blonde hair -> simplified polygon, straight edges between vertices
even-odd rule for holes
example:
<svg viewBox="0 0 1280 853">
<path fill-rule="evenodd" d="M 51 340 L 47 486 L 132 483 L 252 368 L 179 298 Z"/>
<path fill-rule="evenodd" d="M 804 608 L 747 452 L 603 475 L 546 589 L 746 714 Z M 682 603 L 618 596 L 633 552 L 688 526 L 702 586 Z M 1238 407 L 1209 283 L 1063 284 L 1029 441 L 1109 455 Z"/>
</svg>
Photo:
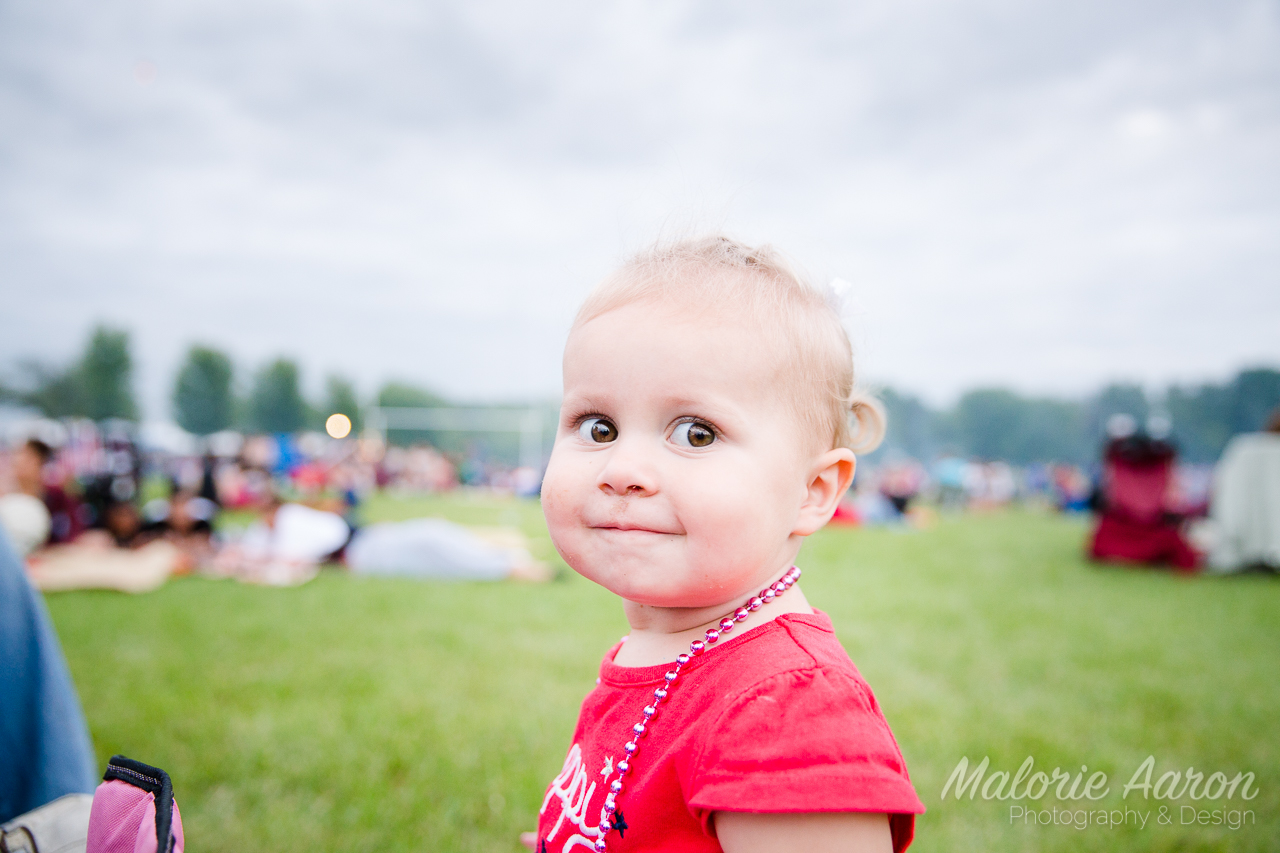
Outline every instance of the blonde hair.
<svg viewBox="0 0 1280 853">
<path fill-rule="evenodd" d="M 792 399 L 800 418 L 828 448 L 845 447 L 862 454 L 878 447 L 885 433 L 885 413 L 879 401 L 856 386 L 852 348 L 832 295 L 821 292 L 770 246 L 750 247 L 724 236 L 716 236 L 658 244 L 636 255 L 603 280 L 582 304 L 573 325 L 573 330 L 608 312 L 639 301 L 671 304 L 692 312 L 711 312 L 729 307 L 745 312 L 775 344 L 782 376 L 794 378 Z"/>
</svg>

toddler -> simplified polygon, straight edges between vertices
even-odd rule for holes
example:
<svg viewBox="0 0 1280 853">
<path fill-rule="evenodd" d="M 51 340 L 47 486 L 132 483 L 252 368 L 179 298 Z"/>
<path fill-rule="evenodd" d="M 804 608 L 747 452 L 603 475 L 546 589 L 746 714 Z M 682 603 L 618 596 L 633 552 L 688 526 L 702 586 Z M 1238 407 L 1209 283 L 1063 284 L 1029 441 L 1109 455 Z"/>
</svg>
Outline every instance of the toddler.
<svg viewBox="0 0 1280 853">
<path fill-rule="evenodd" d="M 545 796 L 533 845 L 536 851 L 609 850 L 718 851 L 901 851 L 912 839 L 914 816 L 924 810 L 909 781 L 905 763 L 876 700 L 836 638 L 829 617 L 807 604 L 793 562 L 804 539 L 827 523 L 854 476 L 855 451 L 875 447 L 884 429 L 877 409 L 854 393 L 851 347 L 834 306 L 767 248 L 755 249 L 719 237 L 652 249 L 601 283 L 581 308 L 565 346 L 562 418 L 542 489 L 544 510 L 556 548 L 573 570 L 620 596 L 631 631 L 604 657 L 596 687 L 584 701 L 567 760 Z"/>
</svg>

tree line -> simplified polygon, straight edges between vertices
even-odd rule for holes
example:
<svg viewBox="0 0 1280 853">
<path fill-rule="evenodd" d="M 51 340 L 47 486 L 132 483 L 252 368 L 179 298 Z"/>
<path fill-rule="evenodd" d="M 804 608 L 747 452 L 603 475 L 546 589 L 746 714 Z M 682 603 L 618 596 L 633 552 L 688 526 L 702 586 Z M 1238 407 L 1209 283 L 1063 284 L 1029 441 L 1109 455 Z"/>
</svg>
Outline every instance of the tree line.
<svg viewBox="0 0 1280 853">
<path fill-rule="evenodd" d="M 357 430 L 361 424 L 361 406 L 354 384 L 344 376 L 330 375 L 326 380 L 322 399 L 309 401 L 302 390 L 301 371 L 295 360 L 281 357 L 264 364 L 251 375 L 247 388 L 242 394 L 231 357 L 213 346 L 195 345 L 190 347 L 177 373 L 170 397 L 172 417 L 183 429 L 198 436 L 229 429 L 266 433 L 291 433 L 306 429 L 321 429 L 327 416 L 338 412 L 348 416 Z M 137 421 L 139 410 L 133 387 L 133 360 L 127 331 L 101 326 L 93 330 L 81 354 L 71 364 L 60 367 L 29 361 L 19 364 L 19 380 L 0 385 L 0 399 L 37 409 L 48 418 L 84 417 L 99 421 L 114 418 Z M 381 406 L 435 406 L 447 404 L 441 396 L 405 383 L 387 382 L 374 398 Z"/>
<path fill-rule="evenodd" d="M 1197 462 L 1214 462 L 1231 436 L 1263 428 L 1271 412 L 1280 406 L 1280 370 L 1260 367 L 1243 370 L 1225 384 L 1173 385 L 1153 396 L 1136 384 L 1113 384 L 1082 400 L 1036 397 L 997 388 L 971 390 L 948 408 L 931 407 L 917 397 L 888 388 L 879 392 L 889 416 L 889 432 L 878 457 L 900 453 L 925 461 L 947 453 L 1022 464 L 1038 461 L 1088 462 L 1096 460 L 1109 417 L 1124 412 L 1144 424 L 1152 414 L 1166 417 L 1185 460 Z M 276 358 L 253 371 L 242 394 L 231 357 L 214 346 L 196 345 L 189 349 L 175 378 L 170 400 L 174 421 L 193 434 L 206 435 L 225 429 L 272 433 L 322 428 L 327 415 L 345 413 L 359 430 L 362 405 L 353 383 L 338 374 L 327 377 L 322 398 L 310 402 L 302 391 L 300 366 L 290 358 Z M 20 381 L 0 386 L 0 398 L 36 408 L 48 417 L 122 418 L 136 421 L 139 411 L 132 385 L 133 361 L 127 331 L 101 326 L 93 330 L 79 358 L 60 368 L 34 362 L 19 364 Z M 388 382 L 372 398 L 378 406 L 445 406 L 449 401 L 431 391 L 402 382 Z M 400 435 L 402 441 L 440 438 L 424 433 Z"/>
<path fill-rule="evenodd" d="M 901 453 L 925 461 L 946 454 L 1023 464 L 1054 461 L 1084 464 L 1098 460 L 1108 421 L 1115 414 L 1129 414 L 1141 426 L 1154 416 L 1165 420 L 1185 462 L 1214 462 L 1234 434 L 1263 430 L 1272 412 L 1280 408 L 1280 370 L 1261 367 L 1242 370 L 1223 384 L 1171 385 L 1154 396 L 1136 384 L 1112 384 L 1082 400 L 1026 396 L 1005 389 L 991 388 L 968 391 L 951 407 L 934 409 L 916 397 L 885 388 L 880 395 L 888 414 L 889 430 L 879 456 Z"/>
</svg>

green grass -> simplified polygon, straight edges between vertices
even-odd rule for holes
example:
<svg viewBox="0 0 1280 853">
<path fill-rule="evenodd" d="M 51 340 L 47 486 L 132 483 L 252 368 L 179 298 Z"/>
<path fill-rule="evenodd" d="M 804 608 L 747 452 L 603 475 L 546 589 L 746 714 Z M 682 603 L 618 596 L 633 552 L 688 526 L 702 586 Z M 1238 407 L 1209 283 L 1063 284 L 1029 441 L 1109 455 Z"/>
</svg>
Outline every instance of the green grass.
<svg viewBox="0 0 1280 853">
<path fill-rule="evenodd" d="M 830 530 L 813 537 L 802 556 L 807 597 L 832 616 L 842 640 L 881 701 L 929 812 L 918 820 L 916 850 L 1275 850 L 1280 844 L 1280 584 L 1269 578 L 1183 578 L 1160 572 L 1093 568 L 1080 558 L 1084 526 L 1060 516 L 1015 512 L 946 520 L 926 531 Z M 116 751 L 165 768 L 172 774 L 191 848 L 209 851 L 515 851 L 518 831 L 533 828 L 545 785 L 560 768 L 581 697 L 592 685 L 600 654 L 627 629 L 614 599 L 571 573 L 547 585 L 426 583 L 325 573 L 307 586 L 279 591 L 186 577 L 142 597 L 90 591 L 48 597 L 84 705 L 101 762 Z M 1092 806 L 1151 812 L 1146 829 L 1009 825 L 1009 802 L 939 796 L 961 756 L 1013 772 L 1029 754 L 1040 768 L 1107 772 L 1112 794 Z M 1258 823 L 1242 828 L 1179 825 L 1176 801 L 1173 826 L 1157 826 L 1158 802 L 1119 792 L 1147 755 L 1156 756 L 1157 770 L 1254 771 L 1260 796 L 1246 804 Z M 518 525 L 532 537 L 538 556 L 555 559 L 536 502 L 456 497 L 373 502 L 368 517 L 384 520 L 431 513 L 469 523 Z M 1040 805 L 1062 807 L 1050 794 Z"/>
</svg>

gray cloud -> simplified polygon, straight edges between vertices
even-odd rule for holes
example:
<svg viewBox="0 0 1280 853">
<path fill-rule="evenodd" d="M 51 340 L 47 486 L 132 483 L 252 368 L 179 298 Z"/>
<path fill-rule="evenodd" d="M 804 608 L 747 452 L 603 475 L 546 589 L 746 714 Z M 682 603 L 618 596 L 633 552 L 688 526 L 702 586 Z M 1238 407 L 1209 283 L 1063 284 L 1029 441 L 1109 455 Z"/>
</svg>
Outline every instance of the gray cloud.
<svg viewBox="0 0 1280 853">
<path fill-rule="evenodd" d="M 387 375 L 410 378 L 468 398 L 556 393 L 560 341 L 580 297 L 622 252 L 689 222 L 780 244 L 817 273 L 854 281 L 863 374 L 943 398 L 978 382 L 1070 393 L 1117 376 L 1152 382 L 1218 376 L 1246 362 L 1280 362 L 1280 172 L 1280 23 L 1275 3 L 1156 3 L 566 4 L 551 10 L 520 4 L 136 2 L 112 4 L 11 2 L 0 6 L 0 250 L 7 304 L 0 326 L 0 363 L 28 353 L 68 357 L 96 318 L 125 323 L 136 332 L 149 408 L 160 415 L 175 363 L 190 340 L 219 342 L 249 366 L 281 351 L 301 357 L 315 380 L 330 369 L 356 376 L 367 390 Z"/>
</svg>

